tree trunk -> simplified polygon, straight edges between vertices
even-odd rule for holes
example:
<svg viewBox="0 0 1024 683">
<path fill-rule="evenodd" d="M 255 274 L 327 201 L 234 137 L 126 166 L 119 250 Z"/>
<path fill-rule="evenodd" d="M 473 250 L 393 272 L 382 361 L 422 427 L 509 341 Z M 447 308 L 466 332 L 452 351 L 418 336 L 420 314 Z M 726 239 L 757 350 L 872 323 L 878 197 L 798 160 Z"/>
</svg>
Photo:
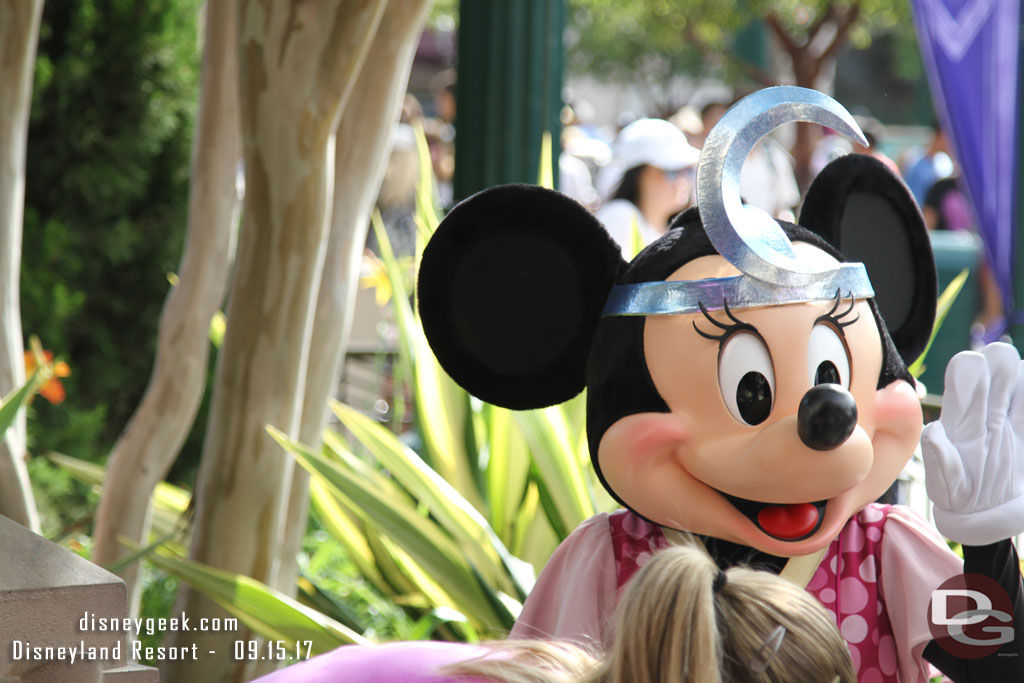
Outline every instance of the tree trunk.
<svg viewBox="0 0 1024 683">
<path fill-rule="evenodd" d="M 37 41 L 43 4 L 42 0 L 0 0 L 0 156 L 0 309 L 0 394 L 5 395 L 25 382 L 24 351 L 20 312 L 20 269 L 25 178 L 26 142 Z M 26 424 L 23 410 L 0 443 L 0 514 L 39 533 L 39 521 L 25 463 L 26 451 Z"/>
<path fill-rule="evenodd" d="M 794 161 L 794 173 L 801 195 L 807 190 L 813 178 L 811 163 L 815 147 L 821 136 L 821 127 L 815 124 L 803 123 L 797 123 L 795 140 L 791 151 Z M 811 55 L 806 47 L 793 55 L 793 70 L 797 86 L 812 89 L 816 87 L 817 78 L 821 65 L 820 61 Z"/>
<path fill-rule="evenodd" d="M 228 277 L 230 240 L 238 209 L 236 180 L 240 151 L 237 57 L 235 48 L 236 14 L 234 3 L 217 0 L 207 3 L 204 57 L 198 117 L 193 142 L 188 231 L 177 284 L 170 291 L 162 311 L 154 369 L 144 397 L 114 447 L 108 461 L 106 484 L 99 506 L 94 534 L 93 561 L 104 566 L 129 552 L 117 539 L 122 535 L 142 544 L 148 543 L 151 495 L 174 461 L 192 425 L 206 385 L 210 320 L 222 301 Z M 134 563 L 119 572 L 128 585 L 130 615 L 136 616 L 139 604 L 138 563 Z"/>
<path fill-rule="evenodd" d="M 239 0 L 239 68 L 246 189 L 236 265 L 227 312 L 227 331 L 219 357 L 210 418 L 197 485 L 191 559 L 274 584 L 280 535 L 291 483 L 293 462 L 264 431 L 269 424 L 297 437 L 306 375 L 308 349 L 325 250 L 333 159 L 330 137 L 338 116 L 351 91 L 386 4 L 381 0 L 302 1 L 263 3 Z M 203 656 L 199 661 L 165 662 L 165 681 L 243 681 L 248 663 L 231 661 L 232 642 L 251 636 L 244 632 L 175 632 L 176 646 L 196 644 Z M 186 587 L 179 604 L 193 622 L 227 615 L 211 601 Z"/>
<path fill-rule="evenodd" d="M 399 113 L 417 43 L 431 0 L 390 0 L 350 100 L 342 114 L 336 133 L 334 198 L 330 234 L 315 315 L 314 330 L 311 340 L 299 440 L 317 449 L 326 425 L 326 402 L 333 396 L 339 382 L 353 316 L 360 262 L 364 247 L 371 209 L 378 194 L 393 142 L 392 131 Z M 307 526 L 309 494 L 309 475 L 303 468 L 295 468 L 280 553 L 280 570 L 276 587 L 287 594 L 294 593 L 297 568 L 296 559 Z"/>
<path fill-rule="evenodd" d="M 806 36 L 798 36 L 789 34 L 773 10 L 763 17 L 767 26 L 791 61 L 795 85 L 812 89 L 820 89 L 819 78 L 846 43 L 850 30 L 860 17 L 861 7 L 859 0 L 855 0 L 843 6 L 833 2 L 820 9 L 820 14 L 807 29 Z M 794 158 L 794 173 L 802 194 L 813 180 L 811 164 L 814 149 L 822 134 L 820 126 L 799 122 L 796 131 L 796 138 L 791 152 Z"/>
</svg>

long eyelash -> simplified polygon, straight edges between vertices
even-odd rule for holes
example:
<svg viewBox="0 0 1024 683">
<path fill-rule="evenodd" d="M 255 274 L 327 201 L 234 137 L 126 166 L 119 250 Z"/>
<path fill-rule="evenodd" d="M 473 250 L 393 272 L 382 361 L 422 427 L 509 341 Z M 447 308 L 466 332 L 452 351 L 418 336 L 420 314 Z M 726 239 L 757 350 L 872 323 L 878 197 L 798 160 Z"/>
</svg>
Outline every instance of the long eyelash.
<svg viewBox="0 0 1024 683">
<path fill-rule="evenodd" d="M 842 313 L 834 314 L 841 302 L 841 292 L 837 289 L 835 300 L 832 308 L 825 314 L 817 318 L 815 323 L 822 322 L 831 322 L 842 335 L 844 328 L 857 322 L 860 316 L 859 313 L 851 320 L 844 320 L 850 315 L 854 308 L 856 303 L 855 299 L 851 293 L 849 293 L 849 306 Z"/>
<path fill-rule="evenodd" d="M 697 327 L 696 322 L 692 323 L 695 330 L 702 337 L 721 343 L 733 333 L 739 330 L 750 330 L 756 332 L 754 327 L 736 317 L 729 308 L 727 300 L 723 300 L 723 308 L 726 314 L 735 324 L 728 324 L 720 322 L 712 317 L 702 302 L 697 302 L 700 310 L 709 322 L 723 331 L 722 333 L 717 335 L 706 332 Z"/>
<path fill-rule="evenodd" d="M 833 300 L 834 302 L 832 307 L 823 317 L 827 318 L 831 318 L 837 309 L 840 304 L 841 300 L 841 290 L 837 288 L 836 294 Z"/>
</svg>

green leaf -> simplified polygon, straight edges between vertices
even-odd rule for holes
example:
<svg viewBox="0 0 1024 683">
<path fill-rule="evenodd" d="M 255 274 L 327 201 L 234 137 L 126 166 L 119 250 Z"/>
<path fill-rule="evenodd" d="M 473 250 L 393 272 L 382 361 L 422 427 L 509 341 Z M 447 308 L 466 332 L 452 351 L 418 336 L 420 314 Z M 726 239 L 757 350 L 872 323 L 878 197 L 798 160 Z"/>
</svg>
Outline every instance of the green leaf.
<svg viewBox="0 0 1024 683">
<path fill-rule="evenodd" d="M 121 569 L 130 565 L 154 551 L 157 547 L 165 545 L 172 540 L 175 534 L 172 533 L 161 537 L 152 542 L 148 545 L 143 547 L 137 547 L 128 554 L 102 567 L 111 573 L 118 573 Z M 130 547 L 136 547 L 133 542 Z"/>
<path fill-rule="evenodd" d="M 184 489 L 165 482 L 159 482 L 156 487 L 151 498 L 152 518 L 152 537 L 162 538 L 178 536 L 183 531 L 180 524 L 181 516 L 187 511 L 192 495 Z M 80 481 L 94 487 L 102 488 L 105 482 L 106 470 L 103 466 L 56 452 L 46 453 L 46 458 L 71 474 Z"/>
<path fill-rule="evenodd" d="M 563 536 L 575 529 L 581 522 L 594 514 L 595 506 L 579 464 L 579 460 L 565 415 L 557 405 L 546 409 L 516 412 L 515 418 L 527 438 L 539 476 L 541 499 L 550 501 L 556 514 L 552 520 L 552 526 Z"/>
<path fill-rule="evenodd" d="M 298 599 L 304 604 L 335 620 L 356 632 L 364 632 L 366 629 L 353 609 L 344 603 L 336 599 L 334 595 L 324 590 L 308 577 L 304 575 L 300 575 L 297 580 L 298 592 Z"/>
<path fill-rule="evenodd" d="M 530 563 L 539 570 L 544 566 L 564 536 L 557 535 L 551 525 L 548 516 L 541 513 L 539 491 L 535 482 L 531 482 L 524 497 L 523 504 L 516 519 L 514 550 L 517 556 Z"/>
<path fill-rule="evenodd" d="M 420 503 L 425 504 L 439 523 L 457 542 L 475 567 L 489 584 L 505 591 L 515 591 L 523 600 L 532 586 L 534 577 L 523 574 L 523 564 L 511 555 L 479 512 L 444 479 L 427 465 L 416 453 L 402 443 L 390 432 L 361 413 L 339 402 L 331 402 L 331 408 L 341 422 L 374 456 Z"/>
<path fill-rule="evenodd" d="M 290 439 L 280 431 L 268 426 L 267 432 L 306 469 L 315 477 L 320 477 L 334 495 L 348 501 L 350 509 L 357 512 L 365 524 L 378 529 L 402 548 L 432 580 L 443 582 L 442 588 L 452 599 L 453 605 L 480 626 L 510 628 L 515 618 L 511 612 L 494 610 L 493 601 L 484 593 L 491 588 L 478 580 L 467 563 L 462 550 L 435 522 L 423 516 L 401 496 L 395 487 L 382 478 L 375 480 L 360 475 L 347 466 L 349 458 L 342 463 L 314 452 Z"/>
<path fill-rule="evenodd" d="M 321 654 L 347 644 L 369 645 L 370 641 L 344 625 L 250 577 L 220 570 L 189 560 L 178 557 L 159 547 L 148 556 L 149 560 L 213 600 L 230 614 L 236 617 L 250 629 L 269 640 L 285 640 L 292 646 L 299 641 L 312 641 L 312 653 Z"/>
<path fill-rule="evenodd" d="M 912 376 L 918 378 L 924 371 L 924 361 L 942 325 L 952 306 L 967 280 L 969 275 L 969 269 L 964 269 L 950 282 L 939 297 L 937 302 L 935 322 L 930 337 L 924 350 L 908 369 Z"/>
<path fill-rule="evenodd" d="M 371 225 L 381 253 L 381 259 L 385 266 L 392 289 L 392 302 L 396 319 L 400 329 L 408 329 L 412 326 L 413 313 L 401 268 L 395 256 L 379 211 L 375 210 L 371 216 Z M 399 359 L 405 377 L 412 377 L 412 365 L 416 358 L 414 350 L 408 335 L 400 334 Z"/>
<path fill-rule="evenodd" d="M 37 390 L 40 383 L 39 371 L 37 369 L 23 385 L 11 391 L 0 403 L 0 435 L 5 434 L 10 427 L 15 421 L 19 410 L 23 407 L 30 396 Z"/>
<path fill-rule="evenodd" d="M 414 126 L 419 172 L 416 194 L 416 222 L 419 229 L 419 234 L 424 243 L 434 233 L 440 221 L 441 213 L 436 204 L 435 199 L 436 194 L 431 156 L 425 134 L 421 123 L 417 122 Z"/>
<path fill-rule="evenodd" d="M 470 428 L 469 401 L 466 392 L 454 382 L 440 366 L 429 347 L 416 315 L 414 328 L 400 331 L 410 338 L 416 357 L 414 372 L 414 387 L 417 423 L 422 433 L 431 464 L 456 490 L 479 510 L 484 507 L 474 474 L 476 469 L 473 461 L 478 453 L 469 451 L 466 446 L 466 431 Z"/>
<path fill-rule="evenodd" d="M 552 157 L 552 136 L 550 131 L 545 130 L 542 135 L 538 177 L 538 185 L 547 189 L 554 189 Z"/>
<path fill-rule="evenodd" d="M 517 513 L 520 509 L 527 486 L 530 464 L 530 454 L 525 437 L 514 421 L 511 411 L 485 403 L 481 409 L 484 421 L 488 426 L 487 435 L 488 461 L 486 471 L 486 485 L 491 525 L 507 547 L 514 541 L 512 533 Z"/>
<path fill-rule="evenodd" d="M 226 329 L 226 315 L 219 310 L 214 312 L 210 322 L 208 335 L 211 342 L 215 348 L 219 349 L 222 345 Z"/>
<path fill-rule="evenodd" d="M 418 316 L 414 314 L 404 282 L 402 269 L 395 257 L 379 214 L 375 212 L 372 218 L 372 224 L 393 291 L 392 301 L 399 333 L 399 349 L 398 358 L 401 375 L 412 380 L 418 414 L 418 425 L 422 431 L 430 456 L 430 464 L 465 497 L 480 510 L 483 506 L 469 463 L 464 437 L 467 418 L 467 399 L 464 391 L 454 383 L 440 367 L 433 355 L 422 331 Z"/>
<path fill-rule="evenodd" d="M 331 495 L 323 481 L 317 478 L 310 478 L 310 506 L 326 530 L 343 548 L 347 557 L 351 560 L 363 577 L 382 592 L 386 592 L 384 579 L 378 570 L 374 555 L 369 543 L 359 526 L 348 511 Z"/>
<path fill-rule="evenodd" d="M 646 247 L 645 242 L 641 232 L 637 216 L 635 213 L 631 219 L 631 224 L 629 232 L 630 240 L 628 251 L 624 256 L 630 260 L 636 256 L 641 251 Z"/>
</svg>

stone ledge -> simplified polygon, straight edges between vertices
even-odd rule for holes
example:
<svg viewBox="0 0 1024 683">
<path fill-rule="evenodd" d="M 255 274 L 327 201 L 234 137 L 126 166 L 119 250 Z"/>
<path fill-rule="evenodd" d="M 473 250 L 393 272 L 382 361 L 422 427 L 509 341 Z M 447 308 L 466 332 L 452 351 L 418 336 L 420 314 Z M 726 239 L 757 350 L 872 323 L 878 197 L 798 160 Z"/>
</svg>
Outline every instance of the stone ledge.
<svg viewBox="0 0 1024 683">
<path fill-rule="evenodd" d="M 158 680 L 157 670 L 126 662 L 127 645 L 125 632 L 97 630 L 89 619 L 122 619 L 128 615 L 125 583 L 118 577 L 0 515 L 0 548 L 5 549 L 0 559 L 0 683 L 99 683 L 103 681 L 153 683 Z"/>
</svg>

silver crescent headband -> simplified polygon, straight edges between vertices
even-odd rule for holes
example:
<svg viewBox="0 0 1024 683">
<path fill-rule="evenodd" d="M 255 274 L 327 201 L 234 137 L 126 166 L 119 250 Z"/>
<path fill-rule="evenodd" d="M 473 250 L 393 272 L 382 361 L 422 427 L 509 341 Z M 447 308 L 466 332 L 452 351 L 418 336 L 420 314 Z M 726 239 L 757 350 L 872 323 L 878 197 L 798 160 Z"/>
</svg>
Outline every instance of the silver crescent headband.
<svg viewBox="0 0 1024 683">
<path fill-rule="evenodd" d="M 762 89 L 740 100 L 725 113 L 707 137 L 697 168 L 697 202 L 705 232 L 718 253 L 742 273 L 738 276 L 691 281 L 666 281 L 614 286 L 603 311 L 603 316 L 637 316 L 691 313 L 699 311 L 701 302 L 708 310 L 721 309 L 726 301 L 731 309 L 835 299 L 838 293 L 845 298 L 870 298 L 875 295 L 863 263 L 812 263 L 798 258 L 780 225 L 763 210 L 740 202 L 740 174 L 747 155 L 764 136 L 784 123 L 802 121 L 823 124 L 866 145 L 863 134 L 851 115 L 831 97 L 813 90 L 789 86 Z"/>
</svg>

